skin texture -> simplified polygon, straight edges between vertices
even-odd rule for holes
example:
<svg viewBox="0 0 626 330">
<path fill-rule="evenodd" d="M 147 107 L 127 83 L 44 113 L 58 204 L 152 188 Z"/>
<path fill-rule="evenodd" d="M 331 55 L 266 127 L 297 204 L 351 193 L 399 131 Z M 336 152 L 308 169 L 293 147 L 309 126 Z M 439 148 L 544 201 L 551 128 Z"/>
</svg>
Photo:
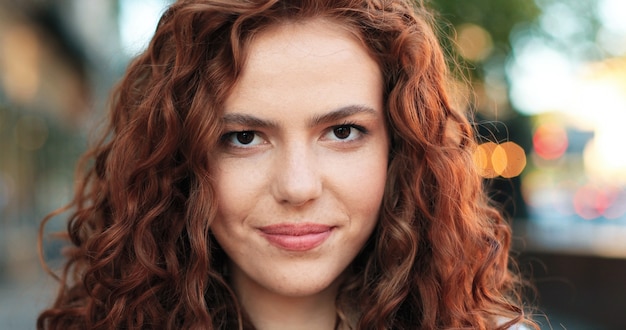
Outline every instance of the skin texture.
<svg viewBox="0 0 626 330">
<path fill-rule="evenodd" d="M 335 300 L 341 275 L 365 244 L 376 224 L 385 186 L 389 145 L 383 112 L 382 77 L 379 67 L 359 41 L 346 31 L 327 21 L 317 19 L 304 22 L 282 24 L 264 31 L 252 41 L 242 75 L 225 104 L 224 133 L 216 157 L 216 192 L 218 197 L 218 216 L 210 226 L 213 234 L 230 259 L 231 283 L 242 305 L 258 329 L 298 329 L 333 328 L 336 319 Z M 288 230 L 315 231 L 314 235 L 273 240 L 264 229 L 289 224 Z"/>
</svg>

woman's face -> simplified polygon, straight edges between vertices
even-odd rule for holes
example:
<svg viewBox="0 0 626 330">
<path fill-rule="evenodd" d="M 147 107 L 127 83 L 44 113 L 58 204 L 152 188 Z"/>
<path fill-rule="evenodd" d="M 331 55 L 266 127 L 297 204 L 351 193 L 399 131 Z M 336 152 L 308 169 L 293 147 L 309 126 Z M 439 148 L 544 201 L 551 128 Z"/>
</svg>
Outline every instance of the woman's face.
<svg viewBox="0 0 626 330">
<path fill-rule="evenodd" d="M 385 185 L 389 143 L 383 110 L 382 75 L 379 67 L 356 38 L 340 27 L 327 21 L 316 20 L 273 27 L 259 34 L 249 45 L 249 56 L 237 85 L 226 101 L 223 118 L 224 132 L 217 155 L 216 188 L 219 201 L 218 216 L 211 225 L 212 233 L 229 257 L 233 285 L 237 292 L 272 294 L 294 297 L 310 296 L 336 289 L 337 280 L 365 244 L 376 224 Z"/>
</svg>

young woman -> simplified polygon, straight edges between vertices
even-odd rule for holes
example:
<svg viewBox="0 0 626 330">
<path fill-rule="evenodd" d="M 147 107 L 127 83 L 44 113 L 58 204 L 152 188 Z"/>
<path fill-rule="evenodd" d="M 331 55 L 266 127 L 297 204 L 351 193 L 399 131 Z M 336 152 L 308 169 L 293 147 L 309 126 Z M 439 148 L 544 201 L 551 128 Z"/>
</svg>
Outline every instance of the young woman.
<svg viewBox="0 0 626 330">
<path fill-rule="evenodd" d="M 149 49 L 132 62 L 112 98 L 110 124 L 103 138 L 84 156 L 89 166 L 70 206 L 73 210 L 68 227 L 71 244 L 57 299 L 38 319 L 39 329 L 145 329 L 505 329 L 525 324 L 535 327 L 523 312 L 519 279 L 509 268 L 510 228 L 481 191 L 481 179 L 472 166 L 473 133 L 464 115 L 451 108 L 445 91 L 446 65 L 426 8 L 406 0 L 180 0 L 163 15 Z"/>
</svg>

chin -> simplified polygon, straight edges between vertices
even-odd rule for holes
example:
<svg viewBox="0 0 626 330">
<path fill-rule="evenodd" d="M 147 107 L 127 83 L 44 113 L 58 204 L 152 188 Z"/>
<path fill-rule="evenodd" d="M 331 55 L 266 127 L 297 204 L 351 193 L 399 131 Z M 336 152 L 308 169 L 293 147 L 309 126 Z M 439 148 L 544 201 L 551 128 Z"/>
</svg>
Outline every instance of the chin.
<svg viewBox="0 0 626 330">
<path fill-rule="evenodd" d="M 300 298 L 327 293 L 335 295 L 340 285 L 346 277 L 342 274 L 335 276 L 328 276 L 328 272 L 325 276 L 314 279 L 310 278 L 304 279 L 296 277 L 291 277 L 295 280 L 282 282 L 276 288 L 276 292 L 281 295 L 294 298 Z"/>
</svg>

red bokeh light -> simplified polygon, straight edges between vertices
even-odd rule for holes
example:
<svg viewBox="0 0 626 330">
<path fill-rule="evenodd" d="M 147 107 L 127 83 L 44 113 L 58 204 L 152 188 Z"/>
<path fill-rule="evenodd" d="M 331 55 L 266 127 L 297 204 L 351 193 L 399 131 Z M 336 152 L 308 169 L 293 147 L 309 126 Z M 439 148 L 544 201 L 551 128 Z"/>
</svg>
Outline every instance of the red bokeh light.
<svg viewBox="0 0 626 330">
<path fill-rule="evenodd" d="M 586 185 L 579 188 L 576 192 L 573 199 L 574 209 L 579 216 L 585 219 L 590 220 L 602 217 L 609 219 L 616 219 L 626 214 L 626 193 L 624 190 L 607 187 L 602 188 L 590 185 Z"/>
<path fill-rule="evenodd" d="M 533 147 L 536 154 L 542 158 L 550 160 L 559 158 L 564 154 L 568 147 L 568 143 L 567 133 L 563 127 L 555 124 L 543 124 L 538 127 L 533 135 Z"/>
</svg>

